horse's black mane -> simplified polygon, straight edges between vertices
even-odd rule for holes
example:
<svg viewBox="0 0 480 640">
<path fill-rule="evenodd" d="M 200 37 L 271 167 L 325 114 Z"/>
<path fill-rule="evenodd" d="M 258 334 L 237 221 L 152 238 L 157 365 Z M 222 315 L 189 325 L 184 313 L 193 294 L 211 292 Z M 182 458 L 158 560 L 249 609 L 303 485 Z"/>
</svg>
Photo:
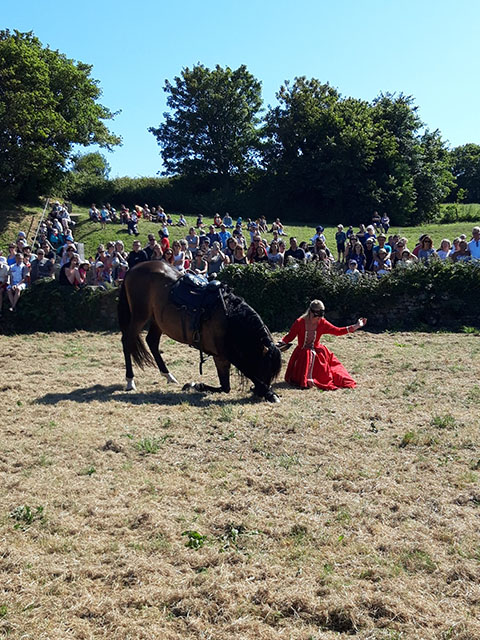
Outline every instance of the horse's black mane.
<svg viewBox="0 0 480 640">
<path fill-rule="evenodd" d="M 263 377 L 265 372 L 259 370 L 268 365 L 272 379 L 276 378 L 281 368 L 281 355 L 274 343 L 270 331 L 257 312 L 245 302 L 245 300 L 227 289 L 222 292 L 225 305 L 227 320 L 226 342 L 230 360 L 240 371 L 250 379 Z"/>
</svg>

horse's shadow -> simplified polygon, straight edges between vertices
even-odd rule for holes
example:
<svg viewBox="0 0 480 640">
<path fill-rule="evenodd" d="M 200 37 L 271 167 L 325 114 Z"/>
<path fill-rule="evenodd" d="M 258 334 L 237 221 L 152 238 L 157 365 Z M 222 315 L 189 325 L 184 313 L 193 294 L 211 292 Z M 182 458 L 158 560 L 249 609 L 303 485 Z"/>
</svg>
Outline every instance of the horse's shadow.
<svg viewBox="0 0 480 640">
<path fill-rule="evenodd" d="M 95 402 L 107 402 L 111 401 L 134 405 L 154 404 L 172 406 L 187 404 L 200 407 L 210 405 L 242 405 L 263 402 L 263 400 L 247 393 L 245 397 L 232 399 L 226 394 L 222 393 L 216 394 L 193 391 L 150 391 L 146 392 L 130 391 L 125 391 L 122 385 L 116 384 L 114 385 L 94 385 L 89 387 L 75 389 L 69 392 L 61 393 L 48 393 L 36 400 L 35 404 L 54 405 L 61 401 L 69 401 L 81 404 Z"/>
</svg>

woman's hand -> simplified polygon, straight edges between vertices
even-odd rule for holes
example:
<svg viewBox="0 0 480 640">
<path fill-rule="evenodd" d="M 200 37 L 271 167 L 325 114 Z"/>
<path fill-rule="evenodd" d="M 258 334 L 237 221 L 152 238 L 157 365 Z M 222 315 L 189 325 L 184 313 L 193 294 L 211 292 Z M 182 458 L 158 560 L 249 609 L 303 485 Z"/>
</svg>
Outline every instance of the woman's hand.
<svg viewBox="0 0 480 640">
<path fill-rule="evenodd" d="M 286 351 L 287 350 L 292 346 L 291 343 L 286 343 L 282 341 L 280 341 L 276 343 L 276 347 L 282 352 Z"/>
<path fill-rule="evenodd" d="M 358 319 L 356 324 L 353 326 L 355 326 L 355 330 L 357 330 L 364 327 L 365 326 L 367 322 L 367 318 L 363 317 Z"/>
</svg>

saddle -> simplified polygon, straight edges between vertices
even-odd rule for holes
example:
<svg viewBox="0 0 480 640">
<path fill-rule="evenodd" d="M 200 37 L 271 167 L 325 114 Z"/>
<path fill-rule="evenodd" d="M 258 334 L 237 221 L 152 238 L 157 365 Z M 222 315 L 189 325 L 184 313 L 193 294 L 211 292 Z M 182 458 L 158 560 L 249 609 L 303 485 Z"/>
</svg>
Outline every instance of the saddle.
<svg viewBox="0 0 480 640">
<path fill-rule="evenodd" d="M 200 334 L 203 321 L 209 316 L 220 300 L 223 302 L 221 282 L 214 280 L 209 282 L 203 277 L 193 273 L 188 272 L 181 276 L 173 286 L 169 295 L 170 301 L 185 312 L 190 321 L 190 327 L 193 333 L 193 346 L 200 348 Z M 183 333 L 186 340 L 185 314 L 182 318 Z"/>
</svg>

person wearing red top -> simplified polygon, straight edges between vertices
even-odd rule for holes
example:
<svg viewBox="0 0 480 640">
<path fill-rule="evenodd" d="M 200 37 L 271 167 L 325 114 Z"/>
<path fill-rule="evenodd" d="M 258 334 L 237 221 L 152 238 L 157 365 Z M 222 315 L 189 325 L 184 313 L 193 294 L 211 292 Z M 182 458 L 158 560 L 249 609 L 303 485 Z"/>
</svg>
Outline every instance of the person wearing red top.
<svg viewBox="0 0 480 640">
<path fill-rule="evenodd" d="M 286 370 L 285 379 L 288 383 L 303 388 L 316 387 L 326 390 L 335 390 L 339 388 L 354 388 L 357 384 L 336 357 L 326 346 L 320 343 L 321 336 L 325 334 L 339 336 L 354 332 L 366 324 L 366 318 L 360 318 L 356 324 L 344 327 L 337 327 L 329 322 L 324 317 L 325 308 L 321 300 L 313 300 L 305 313 L 295 321 L 288 333 L 277 346 L 282 350 L 286 350 L 291 342 L 297 337 L 298 343 L 292 354 Z"/>
</svg>

